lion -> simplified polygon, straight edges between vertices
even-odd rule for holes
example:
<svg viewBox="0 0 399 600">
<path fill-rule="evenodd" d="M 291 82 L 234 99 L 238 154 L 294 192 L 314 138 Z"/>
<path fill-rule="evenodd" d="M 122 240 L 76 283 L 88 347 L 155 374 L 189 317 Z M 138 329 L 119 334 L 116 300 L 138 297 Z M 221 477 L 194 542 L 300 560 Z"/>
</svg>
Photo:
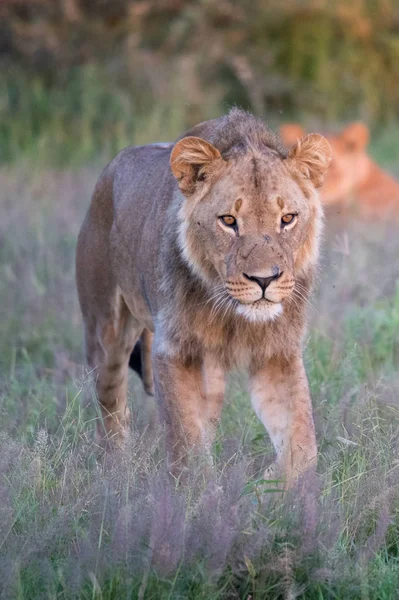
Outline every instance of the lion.
<svg viewBox="0 0 399 600">
<path fill-rule="evenodd" d="M 393 177 L 378 166 L 367 153 L 370 136 L 367 126 L 359 122 L 353 122 L 338 133 L 325 133 L 333 152 L 333 160 L 326 176 L 321 194 L 321 198 L 324 204 L 329 205 L 338 204 L 342 206 L 349 206 L 353 204 L 366 217 L 374 217 L 384 218 L 396 216 L 399 206 L 399 182 Z M 281 125 L 280 133 L 285 144 L 290 147 L 299 139 L 305 135 L 305 130 L 297 123 Z"/>
<path fill-rule="evenodd" d="M 77 286 L 84 323 L 87 360 L 96 377 L 96 388 L 102 415 L 96 430 L 100 442 L 121 446 L 128 435 L 130 416 L 127 404 L 128 362 L 142 375 L 147 392 L 155 394 L 166 428 L 170 470 L 174 473 L 187 472 L 187 457 L 193 453 L 208 456 L 222 408 L 227 374 L 237 368 L 247 370 L 253 408 L 267 429 L 277 455 L 275 466 L 267 474 L 278 473 L 289 482 L 316 463 L 317 452 L 310 394 L 302 357 L 302 343 L 306 322 L 307 307 L 316 268 L 322 224 L 322 210 L 317 191 L 332 157 L 328 142 L 319 134 L 305 135 L 287 154 L 280 140 L 260 119 L 235 108 L 225 116 L 199 124 L 172 143 L 125 148 L 102 172 L 78 238 L 76 264 Z"/>
</svg>

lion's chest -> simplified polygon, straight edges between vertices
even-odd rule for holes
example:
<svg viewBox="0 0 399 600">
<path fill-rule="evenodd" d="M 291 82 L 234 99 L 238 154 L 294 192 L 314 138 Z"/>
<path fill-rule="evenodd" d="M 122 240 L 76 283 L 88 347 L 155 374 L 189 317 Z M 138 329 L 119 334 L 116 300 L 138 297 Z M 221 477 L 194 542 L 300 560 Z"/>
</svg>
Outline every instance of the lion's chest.
<svg viewBox="0 0 399 600">
<path fill-rule="evenodd" d="M 187 330 L 187 339 L 192 340 L 188 345 L 201 355 L 211 354 L 216 362 L 220 364 L 228 371 L 235 369 L 242 369 L 249 370 L 258 368 L 274 355 L 283 353 L 284 355 L 289 346 L 297 345 L 299 334 L 298 330 L 291 330 L 291 334 L 287 334 L 284 323 L 251 323 L 238 316 L 237 318 L 219 322 L 212 322 L 199 316 L 191 322 L 190 326 Z"/>
</svg>

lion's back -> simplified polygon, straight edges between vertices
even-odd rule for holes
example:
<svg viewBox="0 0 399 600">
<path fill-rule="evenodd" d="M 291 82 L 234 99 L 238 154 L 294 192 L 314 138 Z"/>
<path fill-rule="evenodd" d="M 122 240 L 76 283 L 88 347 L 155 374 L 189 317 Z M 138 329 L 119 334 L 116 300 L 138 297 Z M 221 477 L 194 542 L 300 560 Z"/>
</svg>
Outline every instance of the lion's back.
<svg viewBox="0 0 399 600">
<path fill-rule="evenodd" d="M 157 194 L 160 184 L 168 180 L 173 183 L 173 179 L 170 173 L 169 162 L 171 149 L 173 144 L 159 144 L 140 146 L 131 146 L 124 149 L 115 157 L 109 165 L 113 178 L 113 202 L 116 209 L 132 202 L 137 204 L 141 201 L 146 201 L 148 197 L 152 197 Z"/>
<path fill-rule="evenodd" d="M 156 273 L 161 247 L 162 228 L 165 221 L 165 214 L 172 200 L 175 183 L 170 171 L 169 163 L 171 144 L 154 144 L 148 146 L 128 147 L 122 150 L 103 170 L 96 185 L 88 212 L 79 235 L 77 250 L 77 270 L 78 288 L 85 289 L 88 284 L 93 288 L 100 290 L 110 285 L 109 281 L 116 281 L 128 296 L 142 296 L 142 282 L 145 274 L 145 280 L 158 285 Z M 92 277 L 93 282 L 86 282 Z"/>
</svg>

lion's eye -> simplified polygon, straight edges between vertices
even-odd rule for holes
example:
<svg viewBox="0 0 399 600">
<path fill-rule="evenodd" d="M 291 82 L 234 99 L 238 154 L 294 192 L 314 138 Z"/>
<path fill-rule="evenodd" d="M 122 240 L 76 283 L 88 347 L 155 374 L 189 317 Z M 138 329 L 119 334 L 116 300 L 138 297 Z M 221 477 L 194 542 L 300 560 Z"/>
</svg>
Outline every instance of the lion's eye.
<svg viewBox="0 0 399 600">
<path fill-rule="evenodd" d="M 284 215 L 281 219 L 281 223 L 283 227 L 289 224 L 293 223 L 297 215 L 295 214 L 286 214 L 288 215 Z"/>
<path fill-rule="evenodd" d="M 233 216 L 229 215 L 224 215 L 226 216 L 221 216 L 220 219 L 223 223 L 225 225 L 232 228 L 237 228 L 237 222 L 235 218 Z"/>
</svg>

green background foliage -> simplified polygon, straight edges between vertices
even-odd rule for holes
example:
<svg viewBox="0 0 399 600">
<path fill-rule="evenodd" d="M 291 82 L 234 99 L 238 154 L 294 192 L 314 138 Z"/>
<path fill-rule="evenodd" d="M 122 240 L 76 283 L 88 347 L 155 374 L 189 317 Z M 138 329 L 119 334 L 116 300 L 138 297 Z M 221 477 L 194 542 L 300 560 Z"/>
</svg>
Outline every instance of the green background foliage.
<svg viewBox="0 0 399 600">
<path fill-rule="evenodd" d="M 112 2 L 82 0 L 6 0 L 0 5 L 0 61 L 2 73 L 0 84 L 0 160 L 9 160 L 25 152 L 63 160 L 80 160 L 100 154 L 110 155 L 129 142 L 138 142 L 156 132 L 164 139 L 174 138 L 180 131 L 196 122 L 221 113 L 235 103 L 274 122 L 292 119 L 298 115 L 315 125 L 360 118 L 376 126 L 397 119 L 399 103 L 399 8 L 395 0 L 359 0 L 349 3 L 345 0 L 285 0 L 281 2 L 257 0 L 138 1 L 118 0 Z"/>
</svg>

